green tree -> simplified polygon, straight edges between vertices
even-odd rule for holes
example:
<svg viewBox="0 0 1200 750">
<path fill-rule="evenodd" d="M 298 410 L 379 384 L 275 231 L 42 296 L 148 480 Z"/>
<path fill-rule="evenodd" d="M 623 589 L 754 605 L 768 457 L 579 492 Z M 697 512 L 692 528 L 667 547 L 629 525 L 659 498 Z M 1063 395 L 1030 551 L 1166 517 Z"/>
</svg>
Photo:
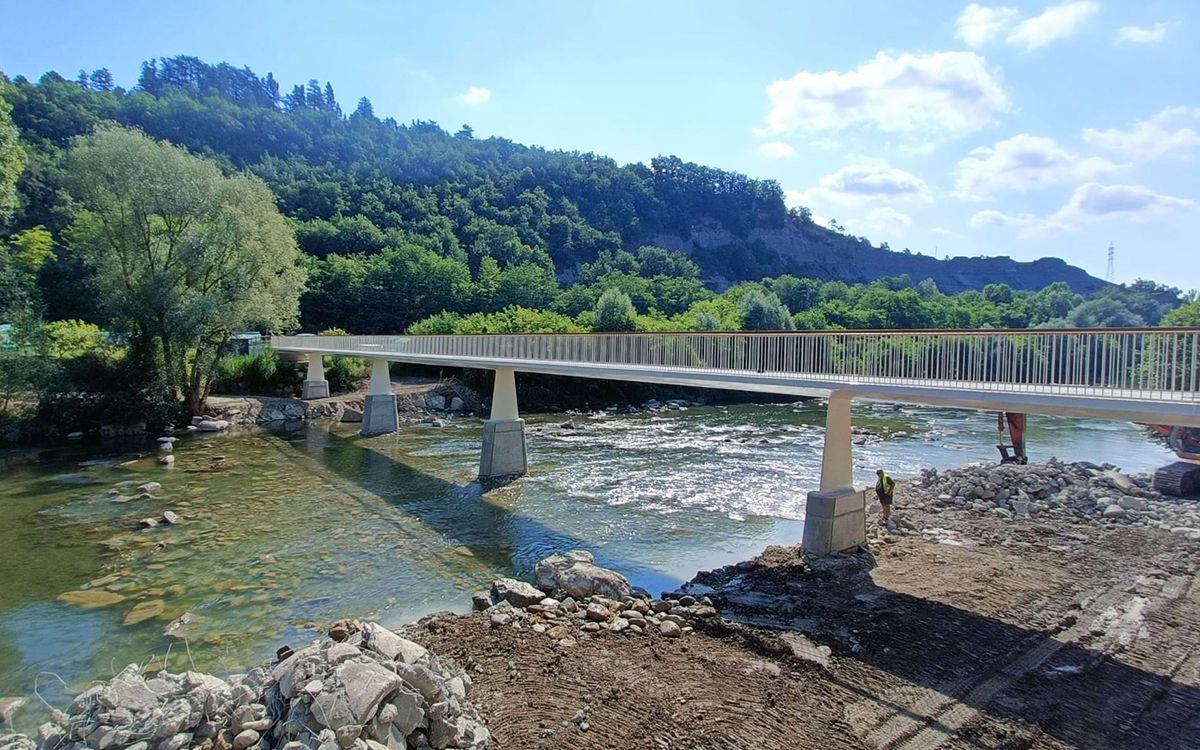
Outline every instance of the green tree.
<svg viewBox="0 0 1200 750">
<path fill-rule="evenodd" d="M 1071 325 L 1080 328 L 1106 328 L 1135 327 L 1144 325 L 1143 319 L 1131 311 L 1122 303 L 1112 298 L 1104 297 L 1085 302 L 1072 310 L 1068 318 Z"/>
<path fill-rule="evenodd" d="M 549 305 L 559 292 L 559 286 L 552 271 L 540 265 L 525 264 L 505 269 L 499 276 L 497 291 L 497 297 L 507 306 L 516 306 L 526 308 L 541 308 Z"/>
<path fill-rule="evenodd" d="M 202 411 L 219 349 L 231 332 L 253 328 L 281 330 L 298 324 L 298 299 L 304 285 L 304 271 L 296 264 L 297 250 L 293 232 L 275 206 L 275 198 L 260 180 L 243 174 L 225 178 L 214 164 L 167 143 L 154 141 L 138 131 L 108 126 L 75 141 L 67 162 L 70 191 L 82 204 L 69 232 L 71 248 L 95 269 L 101 300 L 115 330 L 128 336 L 135 354 L 155 370 L 158 381 L 195 413 Z"/>
<path fill-rule="evenodd" d="M 1161 326 L 1178 327 L 1200 328 L 1200 300 L 1184 304 L 1168 313 L 1163 318 L 1161 322 Z"/>
<path fill-rule="evenodd" d="M 20 143 L 19 134 L 11 116 L 12 107 L 6 98 L 9 94 L 10 85 L 6 77 L 0 72 L 0 227 L 7 226 L 18 206 L 17 182 L 25 168 L 26 159 L 25 152 Z"/>
<path fill-rule="evenodd" d="M 790 313 L 774 293 L 753 290 L 742 298 L 740 305 L 742 313 L 742 329 L 747 330 L 773 331 L 788 330 L 794 330 L 794 324 Z"/>
<path fill-rule="evenodd" d="M 43 226 L 39 225 L 15 234 L 10 238 L 10 242 L 14 249 L 17 260 L 32 272 L 36 272 L 49 260 L 54 257 L 54 243 L 52 235 Z"/>
<path fill-rule="evenodd" d="M 632 302 L 627 294 L 616 288 L 609 288 L 601 295 L 596 304 L 594 330 L 599 331 L 632 331 L 636 329 L 636 312 Z"/>
<path fill-rule="evenodd" d="M 59 320 L 44 325 L 44 336 L 48 354 L 55 358 L 73 358 L 101 349 L 105 343 L 105 336 L 99 326 L 79 320 Z"/>
</svg>

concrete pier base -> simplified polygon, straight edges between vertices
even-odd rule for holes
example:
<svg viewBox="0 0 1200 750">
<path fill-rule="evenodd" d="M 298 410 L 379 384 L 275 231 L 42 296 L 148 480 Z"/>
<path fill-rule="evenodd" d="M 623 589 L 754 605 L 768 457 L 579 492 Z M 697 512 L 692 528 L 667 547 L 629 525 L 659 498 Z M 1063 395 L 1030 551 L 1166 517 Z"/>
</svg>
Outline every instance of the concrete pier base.
<svg viewBox="0 0 1200 750">
<path fill-rule="evenodd" d="M 328 398 L 330 394 L 329 384 L 327 380 L 322 379 L 320 380 L 305 380 L 302 385 L 302 399 L 307 400 L 322 398 Z"/>
<path fill-rule="evenodd" d="M 525 421 L 519 418 L 513 419 L 489 419 L 484 421 L 484 427 L 479 475 L 480 479 L 492 479 L 502 477 L 525 475 L 528 470 L 528 463 L 524 431 Z"/>
<path fill-rule="evenodd" d="M 368 436 L 394 432 L 398 430 L 397 397 L 392 394 L 370 394 L 365 397 L 361 432 L 362 436 Z"/>
<path fill-rule="evenodd" d="M 830 491 L 810 492 L 807 497 L 805 521 L 802 544 L 803 550 L 811 554 L 822 555 L 847 551 L 866 545 L 866 491 L 847 487 Z"/>
</svg>

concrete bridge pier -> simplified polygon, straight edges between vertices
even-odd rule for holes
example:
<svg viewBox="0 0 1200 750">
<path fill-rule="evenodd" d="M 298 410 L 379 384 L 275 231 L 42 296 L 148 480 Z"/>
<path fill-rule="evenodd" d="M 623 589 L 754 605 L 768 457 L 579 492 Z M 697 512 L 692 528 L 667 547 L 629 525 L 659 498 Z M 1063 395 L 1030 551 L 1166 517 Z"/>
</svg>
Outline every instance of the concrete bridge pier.
<svg viewBox="0 0 1200 750">
<path fill-rule="evenodd" d="M 371 359 L 372 367 L 368 391 L 364 404 L 363 417 L 361 432 L 362 436 L 368 436 L 394 432 L 398 430 L 397 397 L 392 393 L 389 369 L 389 361 L 385 359 Z"/>
<path fill-rule="evenodd" d="M 496 368 L 490 418 L 485 420 L 479 474 L 480 479 L 492 479 L 527 474 L 528 464 L 524 430 L 525 422 L 519 417 L 515 385 L 515 371 L 511 368 Z"/>
<path fill-rule="evenodd" d="M 330 393 L 328 380 L 324 377 L 323 366 L 323 356 L 317 352 L 310 352 L 307 356 L 307 374 L 302 386 L 302 399 L 306 400 L 329 397 Z"/>
<path fill-rule="evenodd" d="M 866 544 L 866 491 L 855 489 L 853 483 L 853 470 L 851 412 L 852 392 L 835 391 L 829 396 L 822 459 L 820 490 L 808 493 L 802 547 L 807 552 L 820 555 L 847 551 Z"/>
</svg>

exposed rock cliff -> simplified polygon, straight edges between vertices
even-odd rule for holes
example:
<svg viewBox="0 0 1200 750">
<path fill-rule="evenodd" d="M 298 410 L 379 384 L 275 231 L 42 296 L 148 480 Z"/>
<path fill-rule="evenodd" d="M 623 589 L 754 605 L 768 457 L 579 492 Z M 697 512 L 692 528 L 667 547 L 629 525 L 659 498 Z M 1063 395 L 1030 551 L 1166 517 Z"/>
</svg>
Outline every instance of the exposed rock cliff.
<svg viewBox="0 0 1200 750">
<path fill-rule="evenodd" d="M 1016 261 L 1008 257 L 953 257 L 947 260 L 874 247 L 855 238 L 812 224 L 790 220 L 778 228 L 755 227 L 744 237 L 738 237 L 714 221 L 694 225 L 688 237 L 670 234 L 655 235 L 651 243 L 665 248 L 688 253 L 701 267 L 707 281 L 718 287 L 737 281 L 781 273 L 853 283 L 866 282 L 882 277 L 907 274 L 914 283 L 926 278 L 932 278 L 943 292 L 952 293 L 981 288 L 990 283 L 1005 283 L 1016 289 L 1036 290 L 1054 282 L 1063 281 L 1077 293 L 1090 294 L 1103 287 L 1105 282 L 1057 258 L 1044 258 L 1030 262 Z"/>
</svg>

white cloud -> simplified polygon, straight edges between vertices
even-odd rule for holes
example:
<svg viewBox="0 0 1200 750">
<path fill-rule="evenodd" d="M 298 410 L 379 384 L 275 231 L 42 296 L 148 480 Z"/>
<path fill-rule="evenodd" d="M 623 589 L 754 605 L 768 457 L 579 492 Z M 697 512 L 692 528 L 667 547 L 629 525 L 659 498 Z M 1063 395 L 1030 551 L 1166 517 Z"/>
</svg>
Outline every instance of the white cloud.
<svg viewBox="0 0 1200 750">
<path fill-rule="evenodd" d="M 1008 43 L 1019 45 L 1031 50 L 1044 46 L 1058 39 L 1072 35 L 1078 31 L 1082 24 L 1099 10 L 1099 3 L 1089 0 L 1077 0 L 1047 7 L 1041 14 L 1021 21 L 1007 38 Z"/>
<path fill-rule="evenodd" d="M 1151 44 L 1156 43 L 1165 39 L 1173 24 L 1163 22 L 1159 22 L 1148 28 L 1135 25 L 1121 27 L 1118 31 L 1116 39 L 1118 43 Z"/>
<path fill-rule="evenodd" d="M 960 14 L 956 21 L 956 36 L 970 47 L 979 47 L 994 41 L 1004 34 L 1016 21 L 1019 14 L 1015 8 L 1005 6 L 993 7 L 982 6 L 977 3 L 970 3 Z"/>
<path fill-rule="evenodd" d="M 1083 139 L 1089 144 L 1102 149 L 1122 154 L 1132 158 L 1156 158 L 1175 152 L 1186 154 L 1200 149 L 1200 133 L 1182 123 L 1200 120 L 1200 108 L 1168 107 L 1155 114 L 1148 119 L 1134 123 L 1128 130 L 1113 129 L 1099 130 L 1088 128 L 1083 131 Z"/>
<path fill-rule="evenodd" d="M 769 158 L 780 159 L 792 158 L 797 155 L 795 149 L 791 146 L 785 143 L 777 141 L 760 144 L 758 149 L 761 154 Z"/>
<path fill-rule="evenodd" d="M 1007 214 L 995 209 L 988 209 L 975 213 L 967 223 L 971 229 L 984 229 L 1002 227 L 1017 229 L 1019 236 L 1025 237 L 1057 231 L 1071 231 L 1085 224 L 1108 219 L 1143 222 L 1197 210 L 1200 205 L 1192 199 L 1160 194 L 1145 186 L 1129 185 L 1102 185 L 1093 181 L 1077 188 L 1062 207 L 1052 214 L 1043 218 L 1030 214 Z"/>
<path fill-rule="evenodd" d="M 1077 182 L 1116 170 L 1120 166 L 1099 157 L 1082 157 L 1063 148 L 1050 138 L 1020 134 L 989 147 L 977 147 L 955 166 L 955 195 L 965 199 L 980 200 L 1000 191 L 1025 191 L 1034 190 L 1065 182 Z"/>
<path fill-rule="evenodd" d="M 862 219 L 854 222 L 854 226 L 860 226 L 868 233 L 894 237 L 903 235 L 912 225 L 913 221 L 909 216 L 889 206 L 870 209 Z"/>
<path fill-rule="evenodd" d="M 829 131 L 858 126 L 870 127 L 885 132 L 923 135 L 955 135 L 977 131 L 990 122 L 993 116 L 1010 108 L 1010 100 L 984 58 L 975 53 L 957 51 L 922 54 L 905 53 L 895 57 L 885 52 L 849 71 L 802 72 L 770 84 L 766 91 L 770 104 L 763 126 L 755 131 L 761 135 Z"/>
<path fill-rule="evenodd" d="M 462 94 L 457 97 L 459 101 L 469 106 L 476 106 L 484 104 L 490 100 L 492 93 L 489 88 L 478 86 L 471 86 Z"/>
<path fill-rule="evenodd" d="M 816 185 L 804 191 L 792 191 L 798 203 L 805 205 L 812 203 L 846 206 L 854 206 L 870 202 L 879 202 L 906 199 L 928 200 L 930 191 L 926 182 L 911 173 L 882 164 L 858 164 L 844 167 L 819 179 Z"/>
<path fill-rule="evenodd" d="M 1197 209 L 1197 202 L 1191 199 L 1159 194 L 1145 186 L 1125 185 L 1103 185 L 1093 182 L 1081 186 L 1075 190 L 1067 202 L 1051 219 L 1068 226 L 1087 220 L 1105 218 L 1119 218 L 1143 221 L 1167 215 Z"/>
<path fill-rule="evenodd" d="M 968 227 L 972 229 L 984 229 L 996 227 L 1013 227 L 1024 228 L 1032 226 L 1038 222 L 1038 217 L 1030 214 L 1010 215 L 995 209 L 986 209 L 975 213 L 968 221 Z"/>
</svg>

